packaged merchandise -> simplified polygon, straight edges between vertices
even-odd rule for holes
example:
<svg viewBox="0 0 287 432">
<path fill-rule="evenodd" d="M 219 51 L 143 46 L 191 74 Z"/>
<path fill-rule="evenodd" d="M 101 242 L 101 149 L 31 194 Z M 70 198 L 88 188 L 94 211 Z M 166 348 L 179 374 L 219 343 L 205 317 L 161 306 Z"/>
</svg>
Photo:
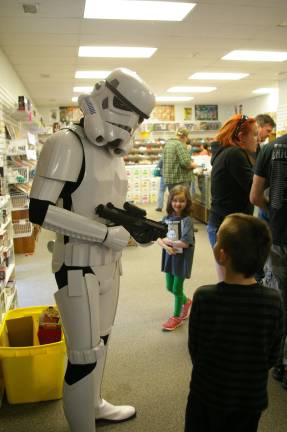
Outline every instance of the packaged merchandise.
<svg viewBox="0 0 287 432">
<path fill-rule="evenodd" d="M 40 344 L 47 344 L 61 341 L 61 325 L 59 312 L 52 306 L 50 306 L 42 312 L 39 318 L 39 325 L 38 336 Z"/>
</svg>

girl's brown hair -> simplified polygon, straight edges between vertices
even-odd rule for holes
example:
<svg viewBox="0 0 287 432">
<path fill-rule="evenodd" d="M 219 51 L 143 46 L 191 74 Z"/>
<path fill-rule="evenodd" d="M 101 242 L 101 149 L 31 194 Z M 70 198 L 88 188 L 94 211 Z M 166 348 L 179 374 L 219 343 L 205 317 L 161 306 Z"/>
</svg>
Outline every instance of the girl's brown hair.
<svg viewBox="0 0 287 432">
<path fill-rule="evenodd" d="M 167 214 L 170 215 L 174 212 L 171 202 L 176 195 L 184 194 L 185 197 L 187 202 L 185 207 L 182 212 L 183 217 L 192 215 L 192 203 L 191 196 L 189 190 L 186 186 L 182 185 L 177 185 L 172 188 L 169 194 L 166 209 Z"/>
<path fill-rule="evenodd" d="M 234 115 L 228 120 L 226 122 L 221 128 L 215 139 L 220 142 L 223 147 L 236 146 L 238 145 L 238 137 L 239 133 L 246 135 L 251 129 L 251 128 L 256 122 L 255 118 L 244 115 Z"/>
</svg>

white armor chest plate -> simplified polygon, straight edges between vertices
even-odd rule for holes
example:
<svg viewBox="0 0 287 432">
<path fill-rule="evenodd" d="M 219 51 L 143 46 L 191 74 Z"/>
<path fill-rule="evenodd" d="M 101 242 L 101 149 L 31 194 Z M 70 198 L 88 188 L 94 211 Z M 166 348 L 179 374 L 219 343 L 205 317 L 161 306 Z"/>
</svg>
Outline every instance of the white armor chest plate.
<svg viewBox="0 0 287 432">
<path fill-rule="evenodd" d="M 100 204 L 104 204 L 111 202 L 116 206 L 122 208 L 126 198 L 127 188 L 127 178 L 124 163 L 122 158 L 114 157 L 107 151 L 90 143 L 85 136 L 81 135 L 85 158 L 85 172 L 81 184 L 71 196 L 72 200 L 72 207 L 71 211 L 86 217 L 90 219 L 105 223 L 106 221 L 98 217 L 95 213 L 95 208 Z M 54 271 L 58 271 L 64 261 L 67 266 L 104 266 L 109 270 L 111 264 L 119 260 L 121 253 L 108 248 L 101 244 L 86 242 L 70 236 L 68 243 L 64 244 L 62 236 L 57 236 L 57 241 L 55 247 L 52 266 Z"/>
<path fill-rule="evenodd" d="M 94 219 L 99 219 L 95 214 L 95 208 L 100 204 L 104 204 L 111 202 L 116 206 L 122 208 L 124 202 L 126 198 L 127 190 L 127 178 L 124 163 L 122 158 L 114 157 L 107 151 L 90 143 L 86 138 L 82 137 L 83 146 L 85 157 L 85 173 L 82 181 L 80 185 L 72 195 L 72 211 L 78 214 Z"/>
</svg>

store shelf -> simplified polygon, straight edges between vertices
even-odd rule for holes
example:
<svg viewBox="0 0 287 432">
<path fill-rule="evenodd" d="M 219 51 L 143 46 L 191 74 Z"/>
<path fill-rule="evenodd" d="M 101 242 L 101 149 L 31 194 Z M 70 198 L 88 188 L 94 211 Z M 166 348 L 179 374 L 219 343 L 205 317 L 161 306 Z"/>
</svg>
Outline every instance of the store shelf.
<svg viewBox="0 0 287 432">
<path fill-rule="evenodd" d="M 11 243 L 7 246 L 1 246 L 0 249 L 0 254 L 6 253 L 7 252 L 11 249 L 13 248 L 13 242 L 9 242 Z"/>
<path fill-rule="evenodd" d="M 27 210 L 29 206 L 29 201 L 28 194 L 27 194 L 20 191 L 18 192 L 13 192 L 11 193 L 11 197 L 12 211 L 18 211 Z"/>
<path fill-rule="evenodd" d="M 128 180 L 128 187 L 127 200 L 132 201 L 136 204 L 155 203 L 157 200 L 157 195 L 159 187 L 159 177 L 154 177 L 152 173 L 156 165 L 146 164 L 148 165 L 133 164 L 135 165 L 126 165 L 126 169 Z"/>
<path fill-rule="evenodd" d="M 6 230 L 8 226 L 12 221 L 12 219 L 10 216 L 4 224 L 1 224 L 0 229 L 0 235 L 3 235 Z"/>
<path fill-rule="evenodd" d="M 6 273 L 5 280 L 4 284 L 7 285 L 8 281 L 9 281 L 12 274 L 15 269 L 15 263 L 11 263 L 8 267 Z"/>
<path fill-rule="evenodd" d="M 128 155 L 127 154 L 124 158 L 126 164 L 137 164 L 141 165 L 156 164 L 159 160 L 163 150 L 164 145 L 166 140 L 162 139 L 160 140 L 146 139 L 142 139 L 136 138 L 133 143 L 133 147 Z"/>
<path fill-rule="evenodd" d="M 10 195 L 2 195 L 4 196 L 0 196 L 0 209 L 2 209 L 2 208 L 7 206 L 9 203 L 10 199 Z"/>
<path fill-rule="evenodd" d="M 20 220 L 16 222 L 13 222 L 13 230 L 14 232 L 13 237 L 14 239 L 19 238 L 29 237 L 31 236 L 33 231 L 33 227 L 29 220 Z"/>
</svg>

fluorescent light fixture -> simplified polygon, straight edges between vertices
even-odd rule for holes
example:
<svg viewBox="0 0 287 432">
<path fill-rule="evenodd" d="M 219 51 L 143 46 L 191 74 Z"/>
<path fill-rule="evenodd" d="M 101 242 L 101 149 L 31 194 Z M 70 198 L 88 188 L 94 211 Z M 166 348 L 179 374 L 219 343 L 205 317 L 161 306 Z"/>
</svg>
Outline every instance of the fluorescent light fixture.
<svg viewBox="0 0 287 432">
<path fill-rule="evenodd" d="M 188 86 L 186 87 L 172 87 L 167 90 L 167 92 L 176 93 L 208 93 L 216 90 L 216 87 L 201 87 L 197 86 L 197 87 Z"/>
<path fill-rule="evenodd" d="M 78 93 L 86 93 L 88 94 L 92 92 L 94 87 L 92 86 L 75 86 L 77 87 L 73 87 L 73 92 Z"/>
<path fill-rule="evenodd" d="M 104 79 L 109 75 L 111 71 L 104 71 L 98 70 L 100 71 L 76 71 L 75 74 L 75 78 L 78 79 Z"/>
<path fill-rule="evenodd" d="M 125 47 L 117 46 L 119 47 L 107 46 L 80 46 L 78 56 L 81 57 L 95 57 L 118 58 L 148 58 L 152 56 L 158 48 L 144 47 Z"/>
<path fill-rule="evenodd" d="M 188 96 L 157 96 L 156 98 L 156 102 L 186 102 L 191 100 L 195 98 Z"/>
<path fill-rule="evenodd" d="M 157 1 L 110 0 L 86 0 L 84 15 L 84 18 L 119 20 L 141 20 L 164 21 L 182 21 L 187 15 L 196 5 L 195 3 L 179 2 Z"/>
<path fill-rule="evenodd" d="M 247 73 L 232 73 L 226 72 L 228 73 L 210 72 L 199 72 L 192 74 L 189 78 L 189 79 L 198 80 L 239 80 L 248 76 L 250 75 Z"/>
<path fill-rule="evenodd" d="M 259 88 L 254 90 L 253 89 L 252 93 L 257 94 L 273 94 L 278 93 L 278 88 Z"/>
<path fill-rule="evenodd" d="M 76 96 L 72 97 L 72 102 L 78 102 L 78 98 L 79 97 Z"/>
<path fill-rule="evenodd" d="M 282 62 L 286 60 L 287 60 L 287 52 L 266 51 L 244 50 L 234 50 L 229 53 L 223 57 L 221 58 L 224 60 L 228 60 L 251 61 L 261 61 L 278 62 Z"/>
</svg>

